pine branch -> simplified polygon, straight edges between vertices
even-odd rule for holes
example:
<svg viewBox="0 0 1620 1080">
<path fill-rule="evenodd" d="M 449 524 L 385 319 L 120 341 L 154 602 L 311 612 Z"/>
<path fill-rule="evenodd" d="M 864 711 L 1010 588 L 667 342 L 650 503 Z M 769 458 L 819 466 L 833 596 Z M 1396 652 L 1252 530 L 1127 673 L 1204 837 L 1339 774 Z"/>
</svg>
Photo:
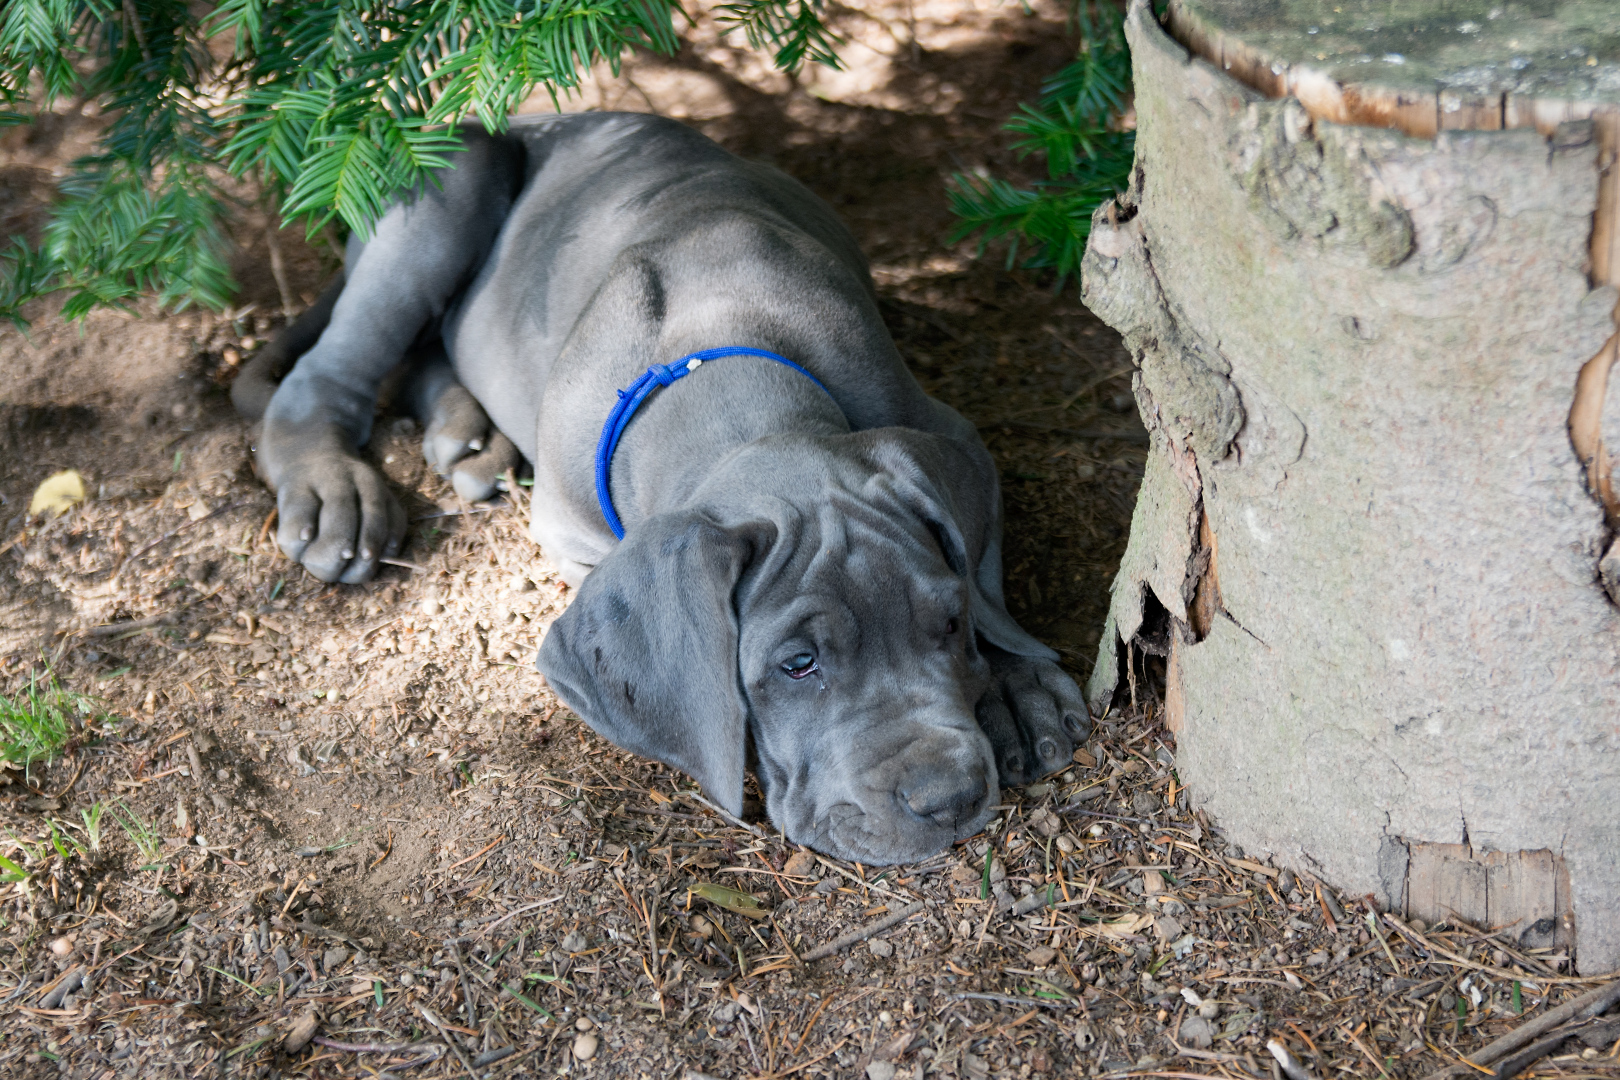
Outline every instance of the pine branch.
<svg viewBox="0 0 1620 1080">
<path fill-rule="evenodd" d="M 1129 55 L 1123 33 L 1123 14 L 1112 6 L 1082 4 L 1076 12 L 1082 43 L 1077 59 L 1046 81 L 1038 104 L 1023 103 L 1005 128 L 1019 136 L 1012 145 L 1019 157 L 1045 157 L 1049 179 L 1025 189 L 993 176 L 953 175 L 947 193 L 951 209 L 959 222 L 951 235 L 951 243 L 976 235 L 981 257 L 990 244 L 1005 240 L 1008 245 L 1008 266 L 1054 269 L 1058 288 L 1079 268 L 1094 211 L 1126 188 L 1134 156 L 1134 134 L 1113 129 L 1128 106 L 1131 91 Z"/>
<path fill-rule="evenodd" d="M 20 322 L 23 305 L 52 291 L 70 292 L 64 311 L 74 318 L 101 304 L 124 305 L 152 293 L 165 305 L 224 304 L 234 287 L 225 268 L 221 197 L 211 179 L 220 171 L 256 181 L 290 219 L 302 217 L 313 231 L 335 218 L 365 236 L 398 192 L 430 183 L 461 143 L 454 125 L 469 116 L 498 131 L 515 108 L 542 87 L 555 98 L 578 87 L 584 70 L 603 60 L 614 69 L 631 48 L 675 52 L 674 0 L 231 0 L 210 7 L 187 0 L 6 0 L 0 10 L 0 126 L 19 122 L 63 95 L 90 95 L 112 117 L 95 156 L 63 183 L 40 249 L 15 245 L 0 255 L 0 316 Z M 726 9 L 728 21 L 791 70 L 807 60 L 835 65 L 834 39 L 821 20 L 820 0 L 740 0 Z M 216 61 L 208 43 L 227 34 L 235 44 L 229 60 Z"/>
</svg>

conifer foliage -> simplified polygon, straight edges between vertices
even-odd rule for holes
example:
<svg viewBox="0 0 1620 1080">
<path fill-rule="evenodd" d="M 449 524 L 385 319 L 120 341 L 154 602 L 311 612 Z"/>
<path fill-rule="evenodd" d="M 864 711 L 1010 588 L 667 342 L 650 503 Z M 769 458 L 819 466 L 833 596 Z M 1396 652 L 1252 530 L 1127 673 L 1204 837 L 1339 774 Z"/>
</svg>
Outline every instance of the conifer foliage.
<svg viewBox="0 0 1620 1080">
<path fill-rule="evenodd" d="M 21 323 L 20 305 L 44 293 L 67 290 L 66 316 L 152 294 L 167 306 L 224 305 L 234 288 L 226 263 L 225 219 L 234 204 L 221 184 L 227 175 L 251 179 L 284 216 L 317 228 L 334 219 L 364 236 L 396 191 L 416 187 L 460 144 L 452 124 L 469 116 L 499 130 L 513 109 L 541 87 L 556 97 L 576 87 L 584 70 L 602 59 L 613 65 L 632 47 L 671 53 L 678 47 L 675 0 L 224 0 L 6 0 L 0 7 L 0 126 L 22 123 L 60 98 L 91 100 L 111 119 L 94 155 L 73 165 L 37 248 L 17 239 L 0 256 L 0 316 Z M 731 0 L 719 9 L 720 18 L 789 71 L 808 61 L 835 65 L 834 38 L 821 19 L 821 0 Z"/>
<path fill-rule="evenodd" d="M 1020 157 L 1044 156 L 1049 178 L 1024 188 L 994 176 L 957 173 L 952 179 L 948 199 L 958 222 L 951 238 L 953 242 L 978 234 L 980 254 L 992 241 L 1008 241 L 1008 265 L 1054 269 L 1058 286 L 1078 271 L 1096 207 L 1126 189 L 1134 154 L 1134 132 L 1116 130 L 1132 94 L 1129 52 L 1124 37 L 1122 11 L 1107 0 L 1080 0 L 1075 13 L 1082 43 L 1077 59 L 1046 81 L 1038 104 L 1024 104 L 1005 127 L 1019 137 L 1013 145 Z"/>
</svg>

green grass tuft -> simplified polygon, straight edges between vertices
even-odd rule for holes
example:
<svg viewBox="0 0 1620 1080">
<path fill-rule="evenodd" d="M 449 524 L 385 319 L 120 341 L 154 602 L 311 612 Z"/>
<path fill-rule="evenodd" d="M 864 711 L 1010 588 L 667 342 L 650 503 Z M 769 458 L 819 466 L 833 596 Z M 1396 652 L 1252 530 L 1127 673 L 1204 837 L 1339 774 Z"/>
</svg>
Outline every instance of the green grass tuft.
<svg viewBox="0 0 1620 1080">
<path fill-rule="evenodd" d="M 31 675 L 27 686 L 14 697 L 0 696 L 0 761 L 22 766 L 26 772 L 36 763 L 48 763 L 61 755 L 71 742 L 82 737 L 111 718 L 93 697 L 62 688 L 54 674 L 47 671 L 44 679 Z"/>
</svg>

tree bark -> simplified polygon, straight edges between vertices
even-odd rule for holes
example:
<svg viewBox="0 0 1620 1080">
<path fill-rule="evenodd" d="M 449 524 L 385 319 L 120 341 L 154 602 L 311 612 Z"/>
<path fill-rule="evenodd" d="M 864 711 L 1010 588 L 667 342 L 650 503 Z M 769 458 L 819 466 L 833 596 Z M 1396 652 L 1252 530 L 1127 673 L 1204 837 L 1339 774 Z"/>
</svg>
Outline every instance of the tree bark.
<svg viewBox="0 0 1620 1080">
<path fill-rule="evenodd" d="M 1088 698 L 1099 712 L 1121 687 L 1128 655 L 1159 651 L 1167 658 L 1167 723 L 1178 733 L 1177 770 L 1198 802 L 1238 841 L 1409 915 L 1512 926 L 1526 946 L 1575 946 L 1585 973 L 1620 967 L 1620 621 L 1598 568 L 1613 539 L 1601 494 L 1570 437 L 1578 382 L 1613 345 L 1617 294 L 1599 252 L 1593 214 L 1613 213 L 1614 145 L 1620 102 L 1533 103 L 1490 88 L 1447 112 L 1445 91 L 1390 90 L 1402 108 L 1355 112 L 1378 95 L 1337 82 L 1334 70 L 1262 62 L 1179 7 L 1183 39 L 1216 57 L 1246 57 L 1254 89 L 1178 44 L 1139 0 L 1129 14 L 1138 124 L 1136 167 L 1129 193 L 1098 211 L 1083 268 L 1086 304 L 1122 333 L 1138 367 L 1133 388 L 1153 445 Z M 1595 411 L 1620 448 L 1620 394 L 1598 387 Z M 1499 130 L 1445 130 L 1464 108 L 1488 127 L 1494 103 Z"/>
</svg>

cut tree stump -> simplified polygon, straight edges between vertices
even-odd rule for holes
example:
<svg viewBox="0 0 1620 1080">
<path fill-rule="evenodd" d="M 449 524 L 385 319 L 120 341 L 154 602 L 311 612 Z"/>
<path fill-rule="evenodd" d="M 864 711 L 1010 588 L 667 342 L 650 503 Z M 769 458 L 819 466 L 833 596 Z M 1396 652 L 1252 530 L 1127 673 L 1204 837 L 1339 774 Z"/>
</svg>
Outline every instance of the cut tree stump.
<svg viewBox="0 0 1620 1080">
<path fill-rule="evenodd" d="M 1099 712 L 1136 677 L 1143 656 L 1162 656 L 1180 779 L 1232 839 L 1407 915 L 1508 930 L 1526 947 L 1565 950 L 1587 975 L 1620 967 L 1620 563 L 1610 449 L 1620 458 L 1620 373 L 1612 380 L 1620 265 L 1620 4 L 1317 0 L 1173 0 L 1161 20 L 1140 0 L 1127 16 L 1136 87 L 1137 159 L 1129 192 L 1097 212 L 1083 267 L 1085 302 L 1122 334 L 1137 366 L 1133 389 L 1153 443 L 1088 699 Z"/>
</svg>

